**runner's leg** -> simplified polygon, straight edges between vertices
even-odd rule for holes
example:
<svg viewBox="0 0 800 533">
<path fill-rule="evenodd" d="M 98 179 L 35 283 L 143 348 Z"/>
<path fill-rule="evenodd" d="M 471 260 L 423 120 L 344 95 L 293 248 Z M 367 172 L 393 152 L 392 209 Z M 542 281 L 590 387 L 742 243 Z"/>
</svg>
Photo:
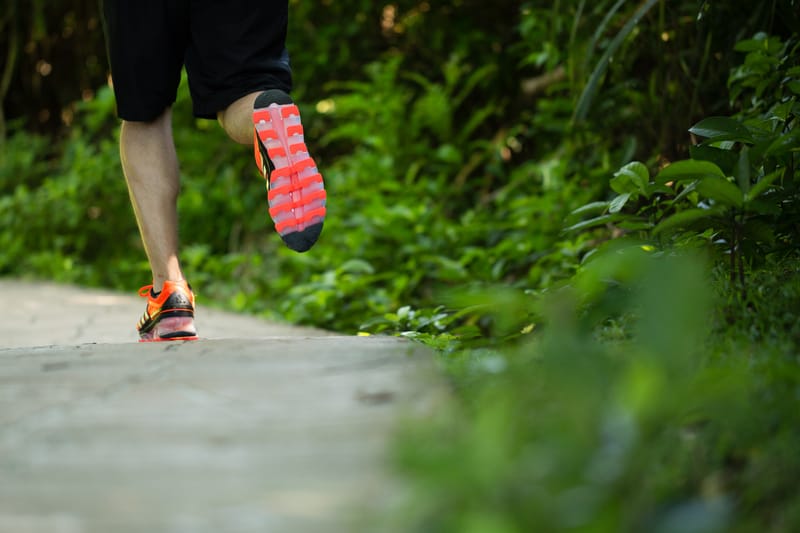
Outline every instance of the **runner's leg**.
<svg viewBox="0 0 800 533">
<path fill-rule="evenodd" d="M 151 122 L 123 121 L 120 142 L 121 161 L 140 232 L 153 274 L 154 291 L 159 292 L 165 280 L 175 281 L 184 279 L 178 260 L 178 240 L 177 199 L 180 187 L 178 161 L 172 136 L 171 111 L 168 107 L 158 118 Z"/>
<path fill-rule="evenodd" d="M 153 275 L 154 290 L 159 291 L 164 281 L 184 279 L 178 261 L 177 195 L 179 188 L 178 162 L 172 137 L 171 106 L 175 100 L 189 35 L 188 16 L 190 6 L 186 0 L 141 0 L 134 3 L 123 0 L 103 0 L 103 17 L 119 117 L 122 121 L 120 144 L 121 161 L 132 204 Z"/>
</svg>

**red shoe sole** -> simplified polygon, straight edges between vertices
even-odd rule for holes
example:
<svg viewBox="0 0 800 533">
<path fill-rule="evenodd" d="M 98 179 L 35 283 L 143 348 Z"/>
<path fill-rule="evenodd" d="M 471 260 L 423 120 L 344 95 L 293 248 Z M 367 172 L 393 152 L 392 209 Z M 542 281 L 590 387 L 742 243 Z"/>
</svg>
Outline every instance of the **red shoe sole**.
<svg viewBox="0 0 800 533">
<path fill-rule="evenodd" d="M 310 228 L 323 222 L 326 214 L 326 194 L 322 177 L 309 153 L 304 140 L 304 134 L 298 107 L 294 104 L 272 104 L 265 108 L 259 108 L 254 111 L 253 120 L 258 138 L 266 150 L 273 167 L 269 177 L 268 192 L 269 213 L 275 224 L 276 231 L 283 237 L 296 232 L 301 233 Z"/>
</svg>

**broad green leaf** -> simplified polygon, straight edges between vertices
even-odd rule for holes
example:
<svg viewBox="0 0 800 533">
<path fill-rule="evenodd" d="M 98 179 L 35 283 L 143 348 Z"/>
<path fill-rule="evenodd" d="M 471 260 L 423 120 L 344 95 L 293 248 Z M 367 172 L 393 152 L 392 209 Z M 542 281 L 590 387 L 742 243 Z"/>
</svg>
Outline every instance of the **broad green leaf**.
<svg viewBox="0 0 800 533">
<path fill-rule="evenodd" d="M 712 177 L 708 177 L 698 182 L 697 186 L 697 190 L 699 194 L 723 204 L 736 207 L 741 207 L 744 201 L 744 196 L 741 190 L 735 185 L 724 178 Z"/>
<path fill-rule="evenodd" d="M 663 184 L 672 181 L 678 181 L 692 179 L 699 179 L 707 177 L 714 177 L 725 178 L 725 175 L 717 165 L 708 161 L 699 161 L 691 159 L 687 160 L 683 160 L 672 163 L 660 171 L 655 180 L 657 184 Z"/>
<path fill-rule="evenodd" d="M 745 52 L 752 52 L 761 50 L 766 51 L 768 48 L 768 41 L 763 33 L 758 35 L 763 38 L 748 39 L 737 42 L 734 47 L 735 51 Z"/>
<path fill-rule="evenodd" d="M 791 99 L 784 102 L 778 103 L 773 106 L 770 110 L 770 120 L 777 119 L 783 122 L 785 122 L 790 115 L 795 102 Z"/>
<path fill-rule="evenodd" d="M 609 208 L 609 213 L 618 213 L 625 205 L 631 196 L 631 192 L 627 192 L 619 195 L 611 201 Z"/>
<path fill-rule="evenodd" d="M 676 230 L 683 229 L 698 221 L 716 216 L 722 213 L 723 209 L 715 208 L 708 209 L 695 208 L 682 211 L 677 213 L 659 223 L 653 230 L 654 235 L 665 232 Z"/>
<path fill-rule="evenodd" d="M 784 169 L 780 168 L 776 170 L 760 179 L 748 192 L 745 198 L 746 202 L 751 202 L 767 191 L 774 181 L 783 175 Z"/>
<path fill-rule="evenodd" d="M 697 160 L 709 161 L 719 166 L 725 175 L 732 175 L 736 166 L 738 161 L 738 157 L 735 151 L 699 144 L 690 147 L 690 155 L 692 159 Z"/>
<path fill-rule="evenodd" d="M 745 146 L 740 152 L 736 168 L 735 169 L 734 175 L 737 181 L 740 190 L 746 194 L 750 189 L 751 184 L 750 181 L 750 162 L 748 149 Z"/>
<path fill-rule="evenodd" d="M 690 132 L 700 137 L 707 138 L 706 142 L 729 141 L 737 141 L 750 143 L 754 142 L 752 136 L 747 128 L 737 121 L 728 117 L 709 117 L 699 122 L 689 129 Z"/>
<path fill-rule="evenodd" d="M 615 178 L 611 180 L 611 187 L 618 193 L 632 192 L 633 189 L 624 186 L 628 180 L 639 192 L 649 198 L 647 187 L 650 179 L 648 170 L 646 166 L 640 162 L 635 161 L 629 163 L 624 166 L 614 174 Z M 615 182 L 620 188 L 615 188 Z"/>
<path fill-rule="evenodd" d="M 631 180 L 629 176 L 622 174 L 616 174 L 609 182 L 609 187 L 615 192 L 619 194 L 628 193 L 634 192 L 637 188 Z"/>
<path fill-rule="evenodd" d="M 765 81 L 771 84 L 768 75 L 774 66 L 777 66 L 778 62 L 776 58 L 767 56 L 763 54 L 749 54 L 745 59 L 744 66 L 751 75 L 750 77 L 757 80 L 763 80 L 756 86 L 758 87 Z"/>
<path fill-rule="evenodd" d="M 765 155 L 770 156 L 779 156 L 800 149 L 800 128 L 795 127 L 794 129 L 787 133 L 781 135 L 771 143 L 766 150 Z"/>
</svg>

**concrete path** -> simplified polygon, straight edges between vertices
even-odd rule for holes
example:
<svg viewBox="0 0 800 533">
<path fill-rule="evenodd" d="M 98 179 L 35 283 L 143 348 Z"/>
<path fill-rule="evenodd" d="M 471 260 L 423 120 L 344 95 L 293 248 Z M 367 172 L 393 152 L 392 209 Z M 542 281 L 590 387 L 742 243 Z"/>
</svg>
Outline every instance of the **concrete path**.
<svg viewBox="0 0 800 533">
<path fill-rule="evenodd" d="M 65 344 L 135 342 L 139 339 L 134 328 L 145 309 L 145 300 L 133 294 L 124 294 L 108 291 L 81 288 L 51 283 L 38 283 L 5 279 L 0 279 L 0 295 L 5 301 L 14 302 L 13 312 L 5 314 L 0 324 L 0 347 L 17 347 Z M 197 301 L 198 309 L 196 324 L 200 335 L 205 339 L 283 336 L 316 336 L 330 334 L 321 330 L 271 323 L 252 317 L 205 308 L 201 294 Z"/>
<path fill-rule="evenodd" d="M 378 515 L 398 492 L 398 482 L 387 472 L 387 446 L 393 429 L 402 413 L 428 411 L 442 398 L 429 351 L 395 338 L 333 336 L 312 330 L 268 324 L 255 319 L 200 309 L 208 322 L 199 326 L 203 340 L 185 343 L 132 343 L 130 329 L 144 306 L 139 298 L 61 286 L 0 281 L 0 294 L 15 301 L 21 311 L 0 324 L 0 329 L 0 408 L 0 533 L 210 532 L 348 532 L 373 530 L 364 517 Z"/>
</svg>

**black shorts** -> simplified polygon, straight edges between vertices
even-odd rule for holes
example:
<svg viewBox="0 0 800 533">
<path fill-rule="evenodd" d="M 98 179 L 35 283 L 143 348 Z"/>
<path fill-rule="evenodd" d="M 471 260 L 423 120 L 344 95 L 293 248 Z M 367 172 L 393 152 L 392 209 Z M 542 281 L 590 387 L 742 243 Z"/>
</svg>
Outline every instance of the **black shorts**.
<svg viewBox="0 0 800 533">
<path fill-rule="evenodd" d="M 239 98 L 255 91 L 277 88 L 289 92 L 292 82 L 288 54 L 285 47 L 289 0 L 102 0 L 108 51 L 119 118 L 131 121 L 152 121 L 175 102 L 182 66 L 186 66 L 195 117 L 216 118 L 217 113 Z"/>
</svg>

